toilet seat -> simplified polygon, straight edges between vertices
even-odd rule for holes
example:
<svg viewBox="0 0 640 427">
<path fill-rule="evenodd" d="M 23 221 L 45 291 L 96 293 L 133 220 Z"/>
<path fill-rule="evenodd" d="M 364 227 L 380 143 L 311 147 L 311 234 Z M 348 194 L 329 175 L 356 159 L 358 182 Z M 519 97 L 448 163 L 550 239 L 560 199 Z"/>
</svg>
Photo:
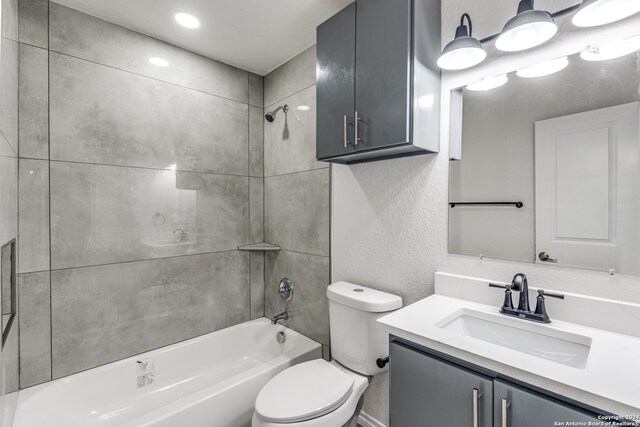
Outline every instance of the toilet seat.
<svg viewBox="0 0 640 427">
<path fill-rule="evenodd" d="M 275 423 L 295 423 L 317 418 L 332 412 L 344 404 L 352 394 L 355 380 L 354 376 L 347 373 L 333 364 L 322 359 L 318 359 L 293 366 L 283 371 L 267 383 L 260 392 L 256 400 L 255 409 L 257 415 L 264 421 Z"/>
</svg>

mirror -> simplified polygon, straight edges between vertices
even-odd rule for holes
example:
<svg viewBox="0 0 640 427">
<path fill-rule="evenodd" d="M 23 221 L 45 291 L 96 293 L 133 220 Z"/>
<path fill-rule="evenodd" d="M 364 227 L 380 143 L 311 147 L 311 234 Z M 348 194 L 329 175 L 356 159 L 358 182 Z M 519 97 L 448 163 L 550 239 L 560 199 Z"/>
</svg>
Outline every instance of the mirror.
<svg viewBox="0 0 640 427">
<path fill-rule="evenodd" d="M 451 253 L 489 257 L 524 262 L 533 262 L 640 275 L 640 55 L 637 51 L 618 58 L 601 61 L 589 61 L 576 54 L 558 60 L 553 65 L 560 70 L 552 74 L 533 78 L 514 72 L 493 81 L 482 82 L 485 87 L 501 85 L 490 90 L 471 90 L 470 86 L 454 90 L 452 94 L 449 230 L 449 249 Z"/>
</svg>

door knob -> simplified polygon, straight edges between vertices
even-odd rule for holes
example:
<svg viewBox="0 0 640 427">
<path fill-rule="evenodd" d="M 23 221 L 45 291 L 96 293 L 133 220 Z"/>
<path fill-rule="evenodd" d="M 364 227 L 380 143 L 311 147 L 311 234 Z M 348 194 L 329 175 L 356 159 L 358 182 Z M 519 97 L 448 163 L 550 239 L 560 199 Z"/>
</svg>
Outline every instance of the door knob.
<svg viewBox="0 0 640 427">
<path fill-rule="evenodd" d="M 558 259 L 554 259 L 550 257 L 550 255 L 546 252 L 540 252 L 538 256 L 540 260 L 544 262 L 557 263 L 558 261 Z"/>
</svg>

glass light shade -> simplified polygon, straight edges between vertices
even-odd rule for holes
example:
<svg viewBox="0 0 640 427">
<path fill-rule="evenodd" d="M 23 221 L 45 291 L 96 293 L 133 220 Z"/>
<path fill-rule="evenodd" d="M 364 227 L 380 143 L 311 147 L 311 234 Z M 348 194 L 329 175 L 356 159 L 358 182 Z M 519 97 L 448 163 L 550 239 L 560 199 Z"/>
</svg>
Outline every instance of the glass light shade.
<svg viewBox="0 0 640 427">
<path fill-rule="evenodd" d="M 508 76 L 505 74 L 493 77 L 485 78 L 477 82 L 467 85 L 466 88 L 473 91 L 486 91 L 497 88 L 506 84 L 508 80 Z"/>
<path fill-rule="evenodd" d="M 537 10 L 528 10 L 520 13 L 507 22 L 496 41 L 496 47 L 500 50 L 509 52 L 529 49 L 542 44 L 551 39 L 557 33 L 558 29 L 555 23 L 548 12 Z"/>
<path fill-rule="evenodd" d="M 524 78 L 532 78 L 546 76 L 560 71 L 567 67 L 569 63 L 568 57 L 562 57 L 551 60 L 539 63 L 532 66 L 521 69 L 516 72 L 517 75 Z"/>
<path fill-rule="evenodd" d="M 572 19 L 573 24 L 580 27 L 590 27 L 608 24 L 628 17 L 636 13 L 640 12 L 640 0 L 583 0 L 580 7 Z"/>
<path fill-rule="evenodd" d="M 472 67 L 483 61 L 487 55 L 480 42 L 475 38 L 467 36 L 463 36 L 453 40 L 446 45 L 437 63 L 440 68 L 448 70 L 459 70 Z"/>
<path fill-rule="evenodd" d="M 187 28 L 194 29 L 200 27 L 200 22 L 195 16 L 185 13 L 176 13 L 174 16 L 175 21 L 179 24 Z"/>
<path fill-rule="evenodd" d="M 590 48 L 580 53 L 581 58 L 588 61 L 603 61 L 618 58 L 635 52 L 640 50 L 640 34 L 629 38 L 620 40 L 597 47 Z"/>
</svg>

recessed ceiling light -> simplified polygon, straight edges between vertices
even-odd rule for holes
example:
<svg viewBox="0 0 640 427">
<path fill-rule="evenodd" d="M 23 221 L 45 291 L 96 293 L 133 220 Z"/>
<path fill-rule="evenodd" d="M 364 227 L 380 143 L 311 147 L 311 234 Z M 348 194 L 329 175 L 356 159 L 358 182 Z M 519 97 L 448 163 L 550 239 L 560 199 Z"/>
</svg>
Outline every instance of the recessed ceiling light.
<svg viewBox="0 0 640 427">
<path fill-rule="evenodd" d="M 568 57 L 562 57 L 551 60 L 539 63 L 532 66 L 521 69 L 516 72 L 517 75 L 524 78 L 531 78 L 540 77 L 552 74 L 560 71 L 567 67 L 569 63 Z"/>
<path fill-rule="evenodd" d="M 497 88 L 507 83 L 509 77 L 505 74 L 493 77 L 485 78 L 477 82 L 467 85 L 466 88 L 473 91 L 485 91 Z"/>
<path fill-rule="evenodd" d="M 610 43 L 597 47 L 590 48 L 580 53 L 581 58 L 588 61 L 603 61 L 618 58 L 635 52 L 640 50 L 640 34 L 632 37 Z"/>
<path fill-rule="evenodd" d="M 200 25 L 200 21 L 194 16 L 187 13 L 181 13 L 183 12 L 174 14 L 174 18 L 178 24 L 191 29 L 198 28 Z"/>
<path fill-rule="evenodd" d="M 636 0 L 583 0 L 581 5 L 572 20 L 573 24 L 580 27 L 590 27 L 602 25 L 621 20 L 634 14 L 640 12 L 640 1 Z"/>
<path fill-rule="evenodd" d="M 306 111 L 310 110 L 310 107 L 307 105 L 301 105 L 296 108 L 301 111 Z"/>
<path fill-rule="evenodd" d="M 151 57 L 150 59 L 149 57 L 149 62 L 154 65 L 160 67 L 167 67 L 169 64 L 170 63 L 166 60 L 162 58 L 156 57 Z"/>
</svg>

